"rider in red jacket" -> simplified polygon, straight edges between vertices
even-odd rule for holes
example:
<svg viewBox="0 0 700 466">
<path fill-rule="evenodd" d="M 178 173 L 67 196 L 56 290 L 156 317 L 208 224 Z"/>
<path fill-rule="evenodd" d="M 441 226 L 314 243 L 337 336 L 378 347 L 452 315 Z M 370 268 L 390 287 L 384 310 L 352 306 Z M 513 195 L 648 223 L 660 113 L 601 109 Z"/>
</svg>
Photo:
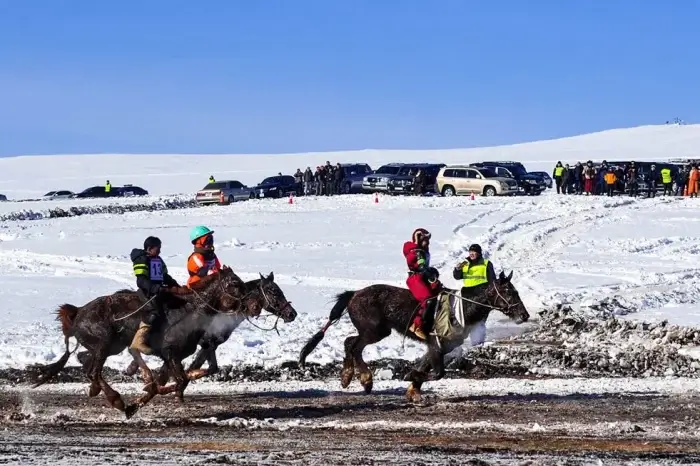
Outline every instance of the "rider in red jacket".
<svg viewBox="0 0 700 466">
<path fill-rule="evenodd" d="M 435 297 L 439 292 L 441 285 L 438 279 L 438 271 L 430 266 L 429 244 L 431 233 L 421 227 L 413 231 L 412 240 L 403 244 L 403 253 L 406 259 L 409 270 L 409 275 L 406 281 L 408 288 L 414 296 L 420 303 L 417 313 L 409 330 L 415 334 L 418 338 L 425 340 L 425 335 L 422 328 L 423 322 L 422 318 L 427 308 L 428 299 Z"/>
</svg>

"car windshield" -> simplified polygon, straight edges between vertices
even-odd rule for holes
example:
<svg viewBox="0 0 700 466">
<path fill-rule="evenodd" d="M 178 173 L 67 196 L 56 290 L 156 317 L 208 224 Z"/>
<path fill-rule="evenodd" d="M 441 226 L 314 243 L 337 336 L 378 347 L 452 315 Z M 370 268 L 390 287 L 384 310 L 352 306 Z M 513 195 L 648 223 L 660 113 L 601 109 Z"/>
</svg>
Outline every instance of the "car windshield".
<svg viewBox="0 0 700 466">
<path fill-rule="evenodd" d="M 283 178 L 278 176 L 276 177 L 269 177 L 264 179 L 261 183 L 261 185 L 276 184 L 283 182 Z"/>
<path fill-rule="evenodd" d="M 57 193 L 54 191 L 52 191 L 47 193 L 43 196 L 51 196 Z"/>
<path fill-rule="evenodd" d="M 344 171 L 347 173 L 362 174 L 366 174 L 371 172 L 371 170 L 365 165 L 359 165 L 355 166 L 344 167 L 345 169 Z"/>
<path fill-rule="evenodd" d="M 498 177 L 497 173 L 493 170 L 489 168 L 480 168 L 479 170 L 482 175 L 486 178 L 493 178 Z"/>
<path fill-rule="evenodd" d="M 388 174 L 392 175 L 397 174 L 401 167 L 395 166 L 381 166 L 376 172 L 376 174 Z"/>
<path fill-rule="evenodd" d="M 523 175 L 527 174 L 527 172 L 523 166 L 519 164 L 517 165 L 508 166 L 508 169 L 515 175 Z"/>
</svg>

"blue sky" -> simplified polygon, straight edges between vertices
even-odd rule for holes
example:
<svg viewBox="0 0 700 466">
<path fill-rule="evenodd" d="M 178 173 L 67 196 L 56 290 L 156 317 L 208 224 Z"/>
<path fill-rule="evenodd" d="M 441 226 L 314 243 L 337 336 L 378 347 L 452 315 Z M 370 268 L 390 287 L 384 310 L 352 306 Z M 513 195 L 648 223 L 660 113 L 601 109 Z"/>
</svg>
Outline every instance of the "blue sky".
<svg viewBox="0 0 700 466">
<path fill-rule="evenodd" d="M 375 148 L 448 148 L 503 144 L 573 135 L 616 127 L 662 123 L 677 116 L 689 122 L 699 122 L 700 2 L 692 0 L 655 1 L 571 0 L 304 0 L 150 1 L 25 0 L 0 2 L 0 155 L 101 152 L 266 153 Z"/>
</svg>

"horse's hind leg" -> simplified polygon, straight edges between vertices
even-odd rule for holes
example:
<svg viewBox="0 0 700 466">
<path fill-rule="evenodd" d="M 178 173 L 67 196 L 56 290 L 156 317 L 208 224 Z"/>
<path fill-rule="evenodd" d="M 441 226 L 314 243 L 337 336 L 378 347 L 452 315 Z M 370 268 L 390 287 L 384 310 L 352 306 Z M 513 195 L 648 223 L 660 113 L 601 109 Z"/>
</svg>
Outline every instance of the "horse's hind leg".
<svg viewBox="0 0 700 466">
<path fill-rule="evenodd" d="M 347 388 L 351 382 L 353 378 L 355 369 L 354 362 L 353 349 L 358 336 L 352 336 L 347 338 L 346 339 L 344 344 L 345 352 L 345 356 L 343 364 L 343 368 L 341 372 L 341 384 L 342 388 Z"/>
<path fill-rule="evenodd" d="M 365 331 L 358 336 L 354 343 L 352 351 L 355 363 L 359 370 L 359 379 L 365 390 L 365 392 L 369 394 L 372 390 L 373 384 L 373 376 L 371 370 L 363 359 L 362 353 L 365 347 L 378 342 L 387 337 L 391 334 L 391 328 L 380 325 L 370 331 Z"/>
<path fill-rule="evenodd" d="M 107 358 L 107 351 L 103 348 L 99 348 L 93 355 L 93 364 L 90 376 L 92 383 L 100 386 L 111 406 L 125 413 L 128 419 L 135 411 L 132 407 L 127 408 L 120 394 L 109 385 L 104 379 L 102 375 L 103 366 Z"/>
<path fill-rule="evenodd" d="M 419 363 L 417 367 L 410 371 L 404 379 L 411 382 L 407 390 L 406 395 L 408 401 L 416 403 L 420 402 L 422 384 L 428 380 L 438 380 L 444 377 L 444 364 L 442 360 L 442 352 L 437 344 L 429 343 L 428 352 Z M 430 378 L 428 372 L 431 368 L 436 372 L 436 377 Z"/>
</svg>

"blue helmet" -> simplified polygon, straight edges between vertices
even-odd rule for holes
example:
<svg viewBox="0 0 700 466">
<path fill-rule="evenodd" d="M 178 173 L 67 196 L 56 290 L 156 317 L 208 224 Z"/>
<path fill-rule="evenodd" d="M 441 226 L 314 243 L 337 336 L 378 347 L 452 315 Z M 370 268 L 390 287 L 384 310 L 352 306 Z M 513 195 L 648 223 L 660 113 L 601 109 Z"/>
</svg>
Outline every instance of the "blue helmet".
<svg viewBox="0 0 700 466">
<path fill-rule="evenodd" d="M 194 227 L 190 233 L 190 239 L 193 244 L 197 239 L 198 239 L 209 234 L 213 234 L 215 232 L 207 227 L 202 225 L 198 226 Z"/>
</svg>

